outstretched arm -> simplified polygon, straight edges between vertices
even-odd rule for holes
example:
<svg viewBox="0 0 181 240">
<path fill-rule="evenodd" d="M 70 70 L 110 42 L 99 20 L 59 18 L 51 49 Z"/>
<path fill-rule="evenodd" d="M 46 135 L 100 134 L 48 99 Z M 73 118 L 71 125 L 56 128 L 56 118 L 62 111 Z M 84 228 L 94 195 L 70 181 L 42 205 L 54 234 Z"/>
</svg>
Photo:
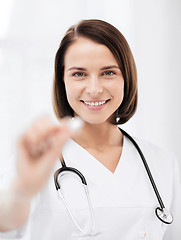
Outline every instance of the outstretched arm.
<svg viewBox="0 0 181 240">
<path fill-rule="evenodd" d="M 29 215 L 30 209 L 30 204 L 32 199 L 43 187 L 47 181 L 53 168 L 55 162 L 61 155 L 62 148 L 67 139 L 73 134 L 65 125 L 60 126 L 54 125 L 48 117 L 43 117 L 35 122 L 23 135 L 19 138 L 17 146 L 17 172 L 18 170 L 17 178 L 13 182 L 9 189 L 0 191 L 0 232 L 4 232 L 13 230 L 21 227 L 27 220 Z"/>
</svg>

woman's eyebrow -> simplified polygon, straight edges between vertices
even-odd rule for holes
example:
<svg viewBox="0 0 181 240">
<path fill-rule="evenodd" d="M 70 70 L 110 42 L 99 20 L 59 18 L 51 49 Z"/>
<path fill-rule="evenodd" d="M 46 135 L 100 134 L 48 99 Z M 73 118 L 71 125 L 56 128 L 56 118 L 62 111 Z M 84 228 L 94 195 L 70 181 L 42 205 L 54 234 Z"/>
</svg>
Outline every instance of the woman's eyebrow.
<svg viewBox="0 0 181 240">
<path fill-rule="evenodd" d="M 85 71 L 87 69 L 80 67 L 72 67 L 70 68 L 66 71 L 76 70 Z"/>
<path fill-rule="evenodd" d="M 121 69 L 116 65 L 109 65 L 111 66 L 106 66 L 100 69 L 101 70 L 105 70 L 114 68 Z M 73 67 L 72 67 L 68 69 L 68 71 L 75 70 L 86 71 L 86 69 L 81 67 L 75 67 L 77 66 Z"/>
<path fill-rule="evenodd" d="M 121 69 L 116 65 L 109 65 L 111 66 L 106 66 L 102 68 L 101 69 L 101 70 L 105 70 L 114 68 Z"/>
</svg>

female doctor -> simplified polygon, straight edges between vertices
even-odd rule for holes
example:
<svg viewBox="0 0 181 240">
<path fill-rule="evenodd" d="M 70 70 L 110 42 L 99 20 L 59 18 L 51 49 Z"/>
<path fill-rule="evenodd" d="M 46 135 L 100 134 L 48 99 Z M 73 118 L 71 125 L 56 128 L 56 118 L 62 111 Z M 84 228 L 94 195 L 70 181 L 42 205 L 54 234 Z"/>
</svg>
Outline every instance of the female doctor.
<svg viewBox="0 0 181 240">
<path fill-rule="evenodd" d="M 146 142 L 136 139 L 136 142 L 142 151 L 151 172 L 151 178 L 138 150 L 128 136 L 117 126 L 126 122 L 132 117 L 136 110 L 137 102 L 137 79 L 135 63 L 129 46 L 122 34 L 113 26 L 103 21 L 97 20 L 85 20 L 69 29 L 62 40 L 55 59 L 55 70 L 53 88 L 53 101 L 55 113 L 62 125 L 57 126 L 47 116 L 39 119 L 19 138 L 17 146 L 17 164 L 13 164 L 9 167 L 5 180 L 1 182 L 0 203 L 0 232 L 1 239 L 51 240 L 93 239 L 98 240 L 135 240 L 139 239 L 156 240 L 181 240 L 180 224 L 181 216 L 181 190 L 178 164 L 174 155 Z M 73 131 L 75 126 L 81 119 L 84 124 L 77 131 Z M 63 120 L 67 116 L 71 116 L 74 120 Z M 155 183 L 156 189 L 152 188 Z M 162 207 L 168 210 L 163 211 Z"/>
</svg>

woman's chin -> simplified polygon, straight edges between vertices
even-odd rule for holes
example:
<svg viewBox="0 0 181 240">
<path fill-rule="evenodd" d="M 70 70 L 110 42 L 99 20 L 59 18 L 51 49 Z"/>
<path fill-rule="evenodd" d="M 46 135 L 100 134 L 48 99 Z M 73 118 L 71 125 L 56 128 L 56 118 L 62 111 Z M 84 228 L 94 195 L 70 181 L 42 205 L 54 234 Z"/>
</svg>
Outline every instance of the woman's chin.
<svg viewBox="0 0 181 240">
<path fill-rule="evenodd" d="M 99 125 L 103 124 L 110 123 L 110 120 L 108 118 L 102 119 L 98 118 L 100 119 L 94 119 L 96 118 L 92 119 L 88 118 L 90 119 L 83 119 L 85 123 L 95 125 Z"/>
</svg>

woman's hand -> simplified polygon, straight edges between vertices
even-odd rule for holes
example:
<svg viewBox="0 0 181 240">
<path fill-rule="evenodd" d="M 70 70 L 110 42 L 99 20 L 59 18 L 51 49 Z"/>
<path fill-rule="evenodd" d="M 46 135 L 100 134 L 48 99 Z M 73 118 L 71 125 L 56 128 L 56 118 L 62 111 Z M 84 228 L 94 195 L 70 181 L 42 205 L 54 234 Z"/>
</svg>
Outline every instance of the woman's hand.
<svg viewBox="0 0 181 240">
<path fill-rule="evenodd" d="M 49 177 L 54 165 L 56 160 L 61 156 L 62 148 L 67 139 L 72 135 L 72 132 L 67 128 L 65 124 L 58 126 L 52 123 L 49 117 L 44 117 L 34 122 L 34 124 L 19 138 L 17 146 L 17 158 L 18 176 L 16 180 L 13 185 L 13 189 L 17 194 L 26 198 L 31 198 L 40 191 L 47 181 Z"/>
<path fill-rule="evenodd" d="M 70 123 L 70 120 L 66 120 L 62 121 L 62 126 L 57 126 L 52 123 L 49 117 L 43 117 L 35 122 L 19 139 L 17 145 L 17 163 L 18 173 L 17 177 L 9 189 L 0 192 L 0 232 L 4 232 L 19 228 L 27 221 L 29 215 L 30 207 L 31 200 L 34 195 L 40 191 L 48 180 L 49 177 L 54 165 L 57 158 L 61 157 L 62 148 L 64 144 L 69 137 L 73 136 L 75 130 L 77 130 L 82 124 L 81 120 L 79 121 L 78 119 Z"/>
</svg>

